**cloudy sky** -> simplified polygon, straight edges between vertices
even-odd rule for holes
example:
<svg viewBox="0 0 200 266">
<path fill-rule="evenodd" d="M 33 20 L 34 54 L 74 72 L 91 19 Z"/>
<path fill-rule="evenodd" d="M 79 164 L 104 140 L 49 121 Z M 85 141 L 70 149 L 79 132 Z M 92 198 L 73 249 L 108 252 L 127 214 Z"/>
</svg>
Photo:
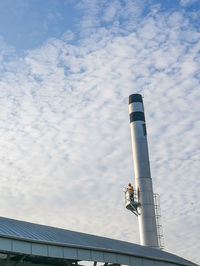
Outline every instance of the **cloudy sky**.
<svg viewBox="0 0 200 266">
<path fill-rule="evenodd" d="M 200 37 L 200 0 L 194 0 L 37 0 L 0 0 L 0 172 L 1 216 L 38 223 L 139 243 L 137 218 L 125 209 L 122 188 L 134 179 L 128 109 L 128 96 L 133 93 L 141 93 L 144 98 L 152 175 L 155 192 L 160 194 L 163 227 L 165 238 L 165 250 L 200 264 L 199 252 L 200 246 L 200 162 Z"/>
</svg>

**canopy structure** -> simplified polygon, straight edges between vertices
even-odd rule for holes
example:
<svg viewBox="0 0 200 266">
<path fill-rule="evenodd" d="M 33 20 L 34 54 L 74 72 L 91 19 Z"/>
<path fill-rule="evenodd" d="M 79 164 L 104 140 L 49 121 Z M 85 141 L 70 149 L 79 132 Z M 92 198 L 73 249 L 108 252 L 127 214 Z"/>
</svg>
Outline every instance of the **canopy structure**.
<svg viewBox="0 0 200 266">
<path fill-rule="evenodd" d="M 93 262 L 95 266 L 99 263 L 106 265 L 118 265 L 153 266 L 170 266 L 177 265 L 194 266 L 195 264 L 178 256 L 153 248 L 146 247 L 130 243 L 94 235 L 86 234 L 53 227 L 36 224 L 0 217 L 0 265 L 12 266 L 16 266 L 23 263 L 23 266 L 30 266 L 34 264 L 45 265 L 81 265 L 81 261 L 88 261 Z"/>
</svg>

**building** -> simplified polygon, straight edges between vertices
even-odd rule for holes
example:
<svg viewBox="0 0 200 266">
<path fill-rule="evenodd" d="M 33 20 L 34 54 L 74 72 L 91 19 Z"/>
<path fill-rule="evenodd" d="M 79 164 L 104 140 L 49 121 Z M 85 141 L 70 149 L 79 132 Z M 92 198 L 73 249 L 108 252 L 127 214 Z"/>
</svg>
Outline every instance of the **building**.
<svg viewBox="0 0 200 266">
<path fill-rule="evenodd" d="M 41 225 L 0 217 L 0 266 L 15 266 L 19 265 L 28 266 L 36 265 L 40 266 L 45 265 L 83 265 L 81 261 L 92 261 L 94 266 L 99 265 L 123 265 L 146 266 L 175 266 L 179 265 L 186 266 L 195 266 L 196 264 L 177 256 L 155 248 L 151 248 L 117 240 L 77 232 Z"/>
</svg>

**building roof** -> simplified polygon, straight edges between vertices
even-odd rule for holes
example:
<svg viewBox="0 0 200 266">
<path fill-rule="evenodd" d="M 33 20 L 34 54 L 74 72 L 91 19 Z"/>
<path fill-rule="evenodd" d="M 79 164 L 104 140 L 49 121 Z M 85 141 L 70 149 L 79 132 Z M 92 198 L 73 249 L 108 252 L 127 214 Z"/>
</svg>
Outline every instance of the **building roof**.
<svg viewBox="0 0 200 266">
<path fill-rule="evenodd" d="M 194 266 L 195 264 L 175 255 L 154 248 L 146 247 L 135 244 L 94 235 L 87 234 L 63 229 L 47 226 L 21 221 L 0 217 L 0 238 L 1 242 L 0 247 L 0 252 L 10 252 L 44 256 L 82 260 L 102 261 L 115 263 L 119 262 L 119 256 L 121 256 L 120 264 L 129 264 L 132 257 L 136 259 L 158 260 L 159 261 L 172 263 L 180 265 Z M 127 263 L 122 260 L 123 256 Z M 86 254 L 81 257 L 80 254 Z M 109 259 L 111 255 L 112 259 Z"/>
</svg>

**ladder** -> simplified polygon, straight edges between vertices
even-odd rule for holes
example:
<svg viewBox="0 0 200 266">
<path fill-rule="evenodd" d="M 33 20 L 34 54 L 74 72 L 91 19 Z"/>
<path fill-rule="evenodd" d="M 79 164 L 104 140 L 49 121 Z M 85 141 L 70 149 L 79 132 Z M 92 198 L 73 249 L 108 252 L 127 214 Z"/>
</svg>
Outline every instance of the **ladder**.
<svg viewBox="0 0 200 266">
<path fill-rule="evenodd" d="M 164 249 L 164 237 L 162 225 L 161 220 L 161 214 L 160 201 L 159 194 L 155 193 L 153 194 L 154 198 L 154 205 L 155 211 L 156 223 L 158 239 L 159 247 L 160 249 Z"/>
</svg>

